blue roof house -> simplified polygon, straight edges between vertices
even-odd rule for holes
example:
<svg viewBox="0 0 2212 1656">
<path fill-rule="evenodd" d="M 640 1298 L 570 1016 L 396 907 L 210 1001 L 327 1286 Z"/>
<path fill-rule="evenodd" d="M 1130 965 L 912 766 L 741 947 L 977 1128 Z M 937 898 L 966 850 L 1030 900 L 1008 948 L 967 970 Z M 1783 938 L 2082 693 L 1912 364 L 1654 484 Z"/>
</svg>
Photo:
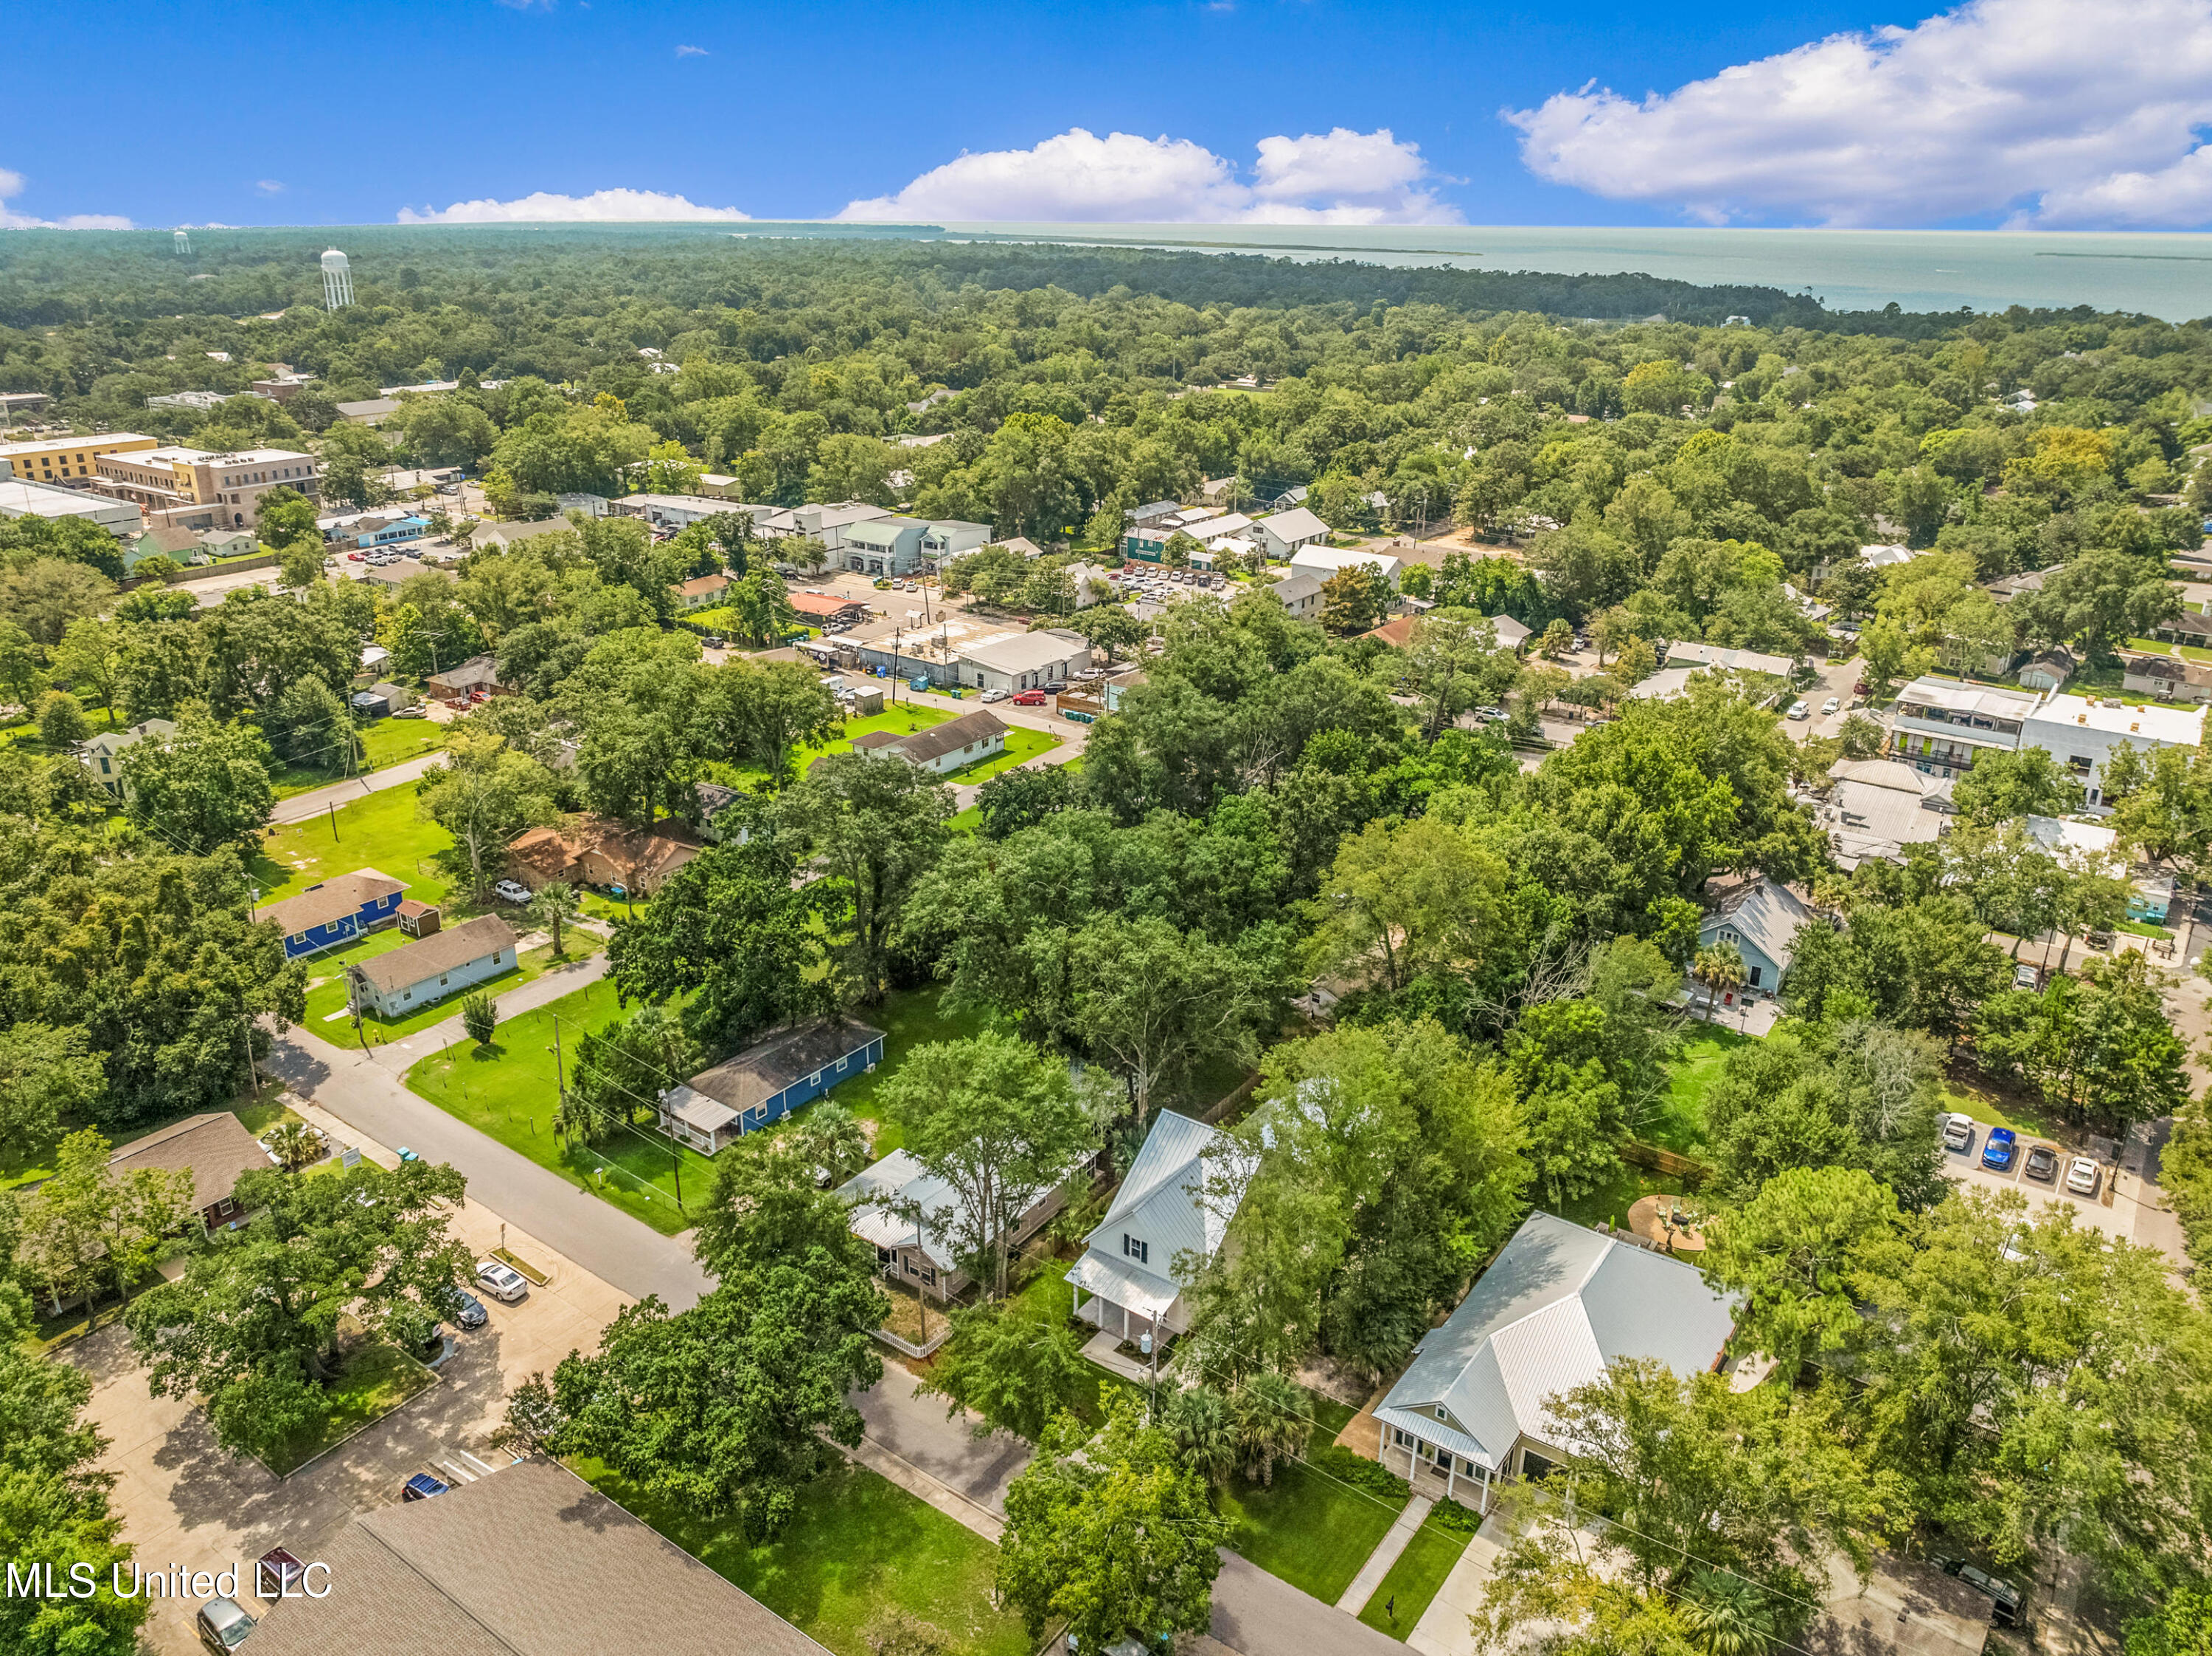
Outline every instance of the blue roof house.
<svg viewBox="0 0 2212 1656">
<path fill-rule="evenodd" d="M 1551 1410 L 1551 1399 L 1601 1377 L 1610 1363 L 1623 1358 L 1658 1360 L 1680 1376 L 1717 1368 L 1734 1326 L 1734 1301 L 1711 1289 L 1694 1265 L 1538 1210 L 1530 1215 L 1446 1320 L 1422 1338 L 1407 1368 L 1376 1409 L 1383 1465 L 1406 1472 L 1417 1492 L 1459 1499 L 1458 1480 L 1470 1482 L 1468 1503 L 1486 1512 L 1496 1482 L 1509 1476 L 1540 1477 L 1562 1464 L 1575 1450 Z"/>
<path fill-rule="evenodd" d="M 253 918 L 276 925 L 283 937 L 286 959 L 300 958 L 354 940 L 396 919 L 404 885 L 369 868 L 323 881 L 295 895 L 257 910 Z"/>
</svg>

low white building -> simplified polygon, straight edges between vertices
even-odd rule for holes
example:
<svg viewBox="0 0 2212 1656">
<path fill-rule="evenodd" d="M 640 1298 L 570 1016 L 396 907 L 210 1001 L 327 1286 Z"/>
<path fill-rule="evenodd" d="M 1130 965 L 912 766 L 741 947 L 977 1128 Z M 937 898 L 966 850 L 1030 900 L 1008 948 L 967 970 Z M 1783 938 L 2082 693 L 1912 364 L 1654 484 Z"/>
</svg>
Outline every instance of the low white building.
<svg viewBox="0 0 2212 1656">
<path fill-rule="evenodd" d="M 1685 642 L 1670 646 L 1665 664 L 1669 666 L 1687 666 L 1727 671 L 1757 672 L 1788 677 L 1796 665 L 1789 657 L 1696 642 Z"/>
<path fill-rule="evenodd" d="M 1268 557 L 1279 561 L 1289 560 L 1299 549 L 1328 540 L 1329 527 L 1310 510 L 1301 506 L 1257 519 L 1251 525 Z"/>
<path fill-rule="evenodd" d="M 1007 726 L 988 710 L 979 710 L 925 730 L 902 735 L 889 731 L 867 731 L 853 743 L 855 749 L 896 755 L 929 774 L 945 775 L 1004 752 Z"/>
<path fill-rule="evenodd" d="M 1006 634 L 964 645 L 957 650 L 958 682 L 980 689 L 1019 691 L 1057 682 L 1065 683 L 1091 664 L 1091 648 L 1081 634 L 1061 628 L 1021 633 Z"/>
<path fill-rule="evenodd" d="M 506 919 L 486 914 L 386 953 L 350 964 L 348 969 L 354 1007 L 362 1013 L 396 1019 L 460 993 L 468 987 L 514 969 L 517 961 L 516 936 Z"/>
<path fill-rule="evenodd" d="M 1294 551 L 1288 559 L 1291 571 L 1315 574 L 1324 581 L 1344 570 L 1364 565 L 1376 570 L 1394 591 L 1397 585 L 1402 561 L 1394 555 L 1365 549 L 1336 549 L 1316 544 L 1307 544 Z"/>
<path fill-rule="evenodd" d="M 144 518 L 138 504 L 82 490 L 0 476 L 0 519 L 37 517 L 50 519 L 76 517 L 95 524 L 118 539 L 127 539 L 142 533 Z"/>
<path fill-rule="evenodd" d="M 2203 705 L 2189 708 L 2134 706 L 2100 697 L 2056 694 L 2046 696 L 2029 712 L 2023 723 L 2018 745 L 2046 749 L 2083 784 L 2089 807 L 2101 808 L 2104 772 L 2112 752 L 2124 745 L 2145 752 L 2165 747 L 2200 747 L 2207 709 Z"/>
</svg>

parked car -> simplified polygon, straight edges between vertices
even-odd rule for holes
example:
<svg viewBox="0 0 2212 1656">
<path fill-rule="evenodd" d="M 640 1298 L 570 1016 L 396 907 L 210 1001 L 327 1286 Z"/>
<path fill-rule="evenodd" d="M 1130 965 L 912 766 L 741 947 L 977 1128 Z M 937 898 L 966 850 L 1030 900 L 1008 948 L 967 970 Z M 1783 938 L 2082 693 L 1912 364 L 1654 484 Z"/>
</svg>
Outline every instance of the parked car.
<svg viewBox="0 0 2212 1656">
<path fill-rule="evenodd" d="M 1937 1556 L 1930 1561 L 1939 1568 L 1990 1598 L 1992 1604 L 1991 1621 L 2002 1628 L 2021 1626 L 2023 1600 L 2017 1588 L 1960 1558 Z"/>
<path fill-rule="evenodd" d="M 1809 714 L 1808 706 L 1802 699 L 1793 702 L 1788 710 L 1787 718 L 1791 720 L 1802 720 L 1807 719 Z"/>
<path fill-rule="evenodd" d="M 518 1271 L 495 1259 L 486 1258 L 477 1262 L 477 1279 L 480 1285 L 502 1302 L 513 1303 L 522 1299 L 527 1292 L 528 1284 Z"/>
<path fill-rule="evenodd" d="M 2100 1185 L 2101 1169 L 2097 1162 L 2087 1156 L 2076 1156 L 2071 1159 L 2067 1175 L 2067 1186 L 2069 1191 L 2086 1196 L 2097 1195 Z"/>
<path fill-rule="evenodd" d="M 989 704 L 1010 699 L 1012 692 L 1003 688 L 986 690 L 980 698 L 983 703 Z"/>
<path fill-rule="evenodd" d="M 2020 962 L 2015 965 L 2012 985 L 2015 989 L 2037 990 L 2039 986 L 2039 974 L 2037 968 L 2027 962 Z"/>
<path fill-rule="evenodd" d="M 2059 1159 L 2057 1151 L 2048 1144 L 2036 1143 L 2029 1148 L 2024 1159 L 2022 1170 L 2025 1176 L 2045 1183 L 2054 1182 Z"/>
<path fill-rule="evenodd" d="M 1019 707 L 1043 707 L 1048 699 L 1045 692 L 1040 689 L 1031 689 L 1019 692 L 1011 698 L 1012 705 Z"/>
<path fill-rule="evenodd" d="M 483 1326 L 489 1319 L 486 1308 L 476 1296 L 455 1286 L 441 1296 L 446 1314 L 461 1329 L 472 1330 Z"/>
<path fill-rule="evenodd" d="M 1942 1131 L 1942 1140 L 1947 1149 L 1964 1153 L 1972 1150 L 1976 1125 L 1973 1118 L 1961 1113 L 1954 1112 L 1946 1118 Z"/>
<path fill-rule="evenodd" d="M 708 634 L 702 639 L 702 643 L 706 648 L 722 649 L 726 647 L 727 641 L 725 636 L 718 634 Z"/>
<path fill-rule="evenodd" d="M 348 561 L 365 561 L 363 555 L 357 551 L 349 552 L 346 555 Z"/>
<path fill-rule="evenodd" d="M 428 1473 L 418 1472 L 410 1477 L 403 1485 L 401 1498 L 402 1503 L 427 1500 L 450 1491 L 451 1485 Z"/>
<path fill-rule="evenodd" d="M 2016 1143 L 2016 1133 L 2010 1128 L 1995 1127 L 1989 1131 L 1981 1156 L 1982 1165 L 1986 1168 L 1999 1171 L 2008 1170 L 2012 1166 Z"/>
<path fill-rule="evenodd" d="M 208 1651 L 222 1653 L 236 1650 L 253 1630 L 257 1620 L 232 1598 L 216 1597 L 200 1606 L 195 1619 L 200 1642 Z"/>
<path fill-rule="evenodd" d="M 394 710 L 391 716 L 395 719 L 419 719 L 428 718 L 427 710 L 421 706 L 412 706 Z"/>
<path fill-rule="evenodd" d="M 514 904 L 527 904 L 532 899 L 532 892 L 524 883 L 511 878 L 505 878 L 495 883 L 492 889 L 495 895 L 503 901 Z"/>
<path fill-rule="evenodd" d="M 1824 701 L 1821 710 L 1823 715 L 1832 715 L 1839 712 L 1840 703 L 1838 698 L 1832 696 Z"/>
</svg>

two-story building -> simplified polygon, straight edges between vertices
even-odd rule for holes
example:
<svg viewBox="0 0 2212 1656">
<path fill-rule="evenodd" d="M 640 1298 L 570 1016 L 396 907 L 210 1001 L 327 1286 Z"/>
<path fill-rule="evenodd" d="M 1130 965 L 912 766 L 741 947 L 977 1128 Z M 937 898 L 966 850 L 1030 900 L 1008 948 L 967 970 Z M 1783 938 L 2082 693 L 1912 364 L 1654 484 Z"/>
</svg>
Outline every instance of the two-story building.
<svg viewBox="0 0 2212 1656">
<path fill-rule="evenodd" d="M 923 567 L 925 539 L 931 526 L 925 521 L 909 518 L 887 517 L 845 525 L 841 557 L 848 570 L 873 577 L 902 578 L 913 575 Z"/>
<path fill-rule="evenodd" d="M 2030 713 L 2021 726 L 2021 746 L 2045 749 L 2083 785 L 2088 807 L 2102 809 L 2104 776 L 2112 755 L 2124 745 L 2145 753 L 2162 747 L 2201 747 L 2207 708 L 2201 705 L 2187 708 L 2129 705 L 2108 697 L 2056 694 L 2046 696 Z"/>
<path fill-rule="evenodd" d="M 326 879 L 289 898 L 266 906 L 256 911 L 254 919 L 274 925 L 283 936 L 286 958 L 298 958 L 354 940 L 396 919 L 404 885 L 370 868 Z"/>
<path fill-rule="evenodd" d="M 121 764 L 123 754 L 145 739 L 170 737 L 176 729 L 173 721 L 155 717 L 118 730 L 97 732 L 85 740 L 81 749 L 84 761 L 102 789 L 118 801 L 127 798 L 128 791 Z"/>
<path fill-rule="evenodd" d="M 1330 533 L 1328 525 L 1310 510 L 1302 506 L 1257 519 L 1252 526 L 1266 555 L 1272 560 L 1288 561 L 1303 548 L 1327 542 Z"/>
<path fill-rule="evenodd" d="M 879 1029 L 843 1018 L 813 1018 L 777 1033 L 658 1095 L 661 1131 L 710 1156 L 744 1133 L 758 1131 L 830 1090 L 839 1082 L 871 1071 L 883 1058 L 884 1036 Z"/>
<path fill-rule="evenodd" d="M 1979 753 L 1993 750 L 2013 751 L 2023 745 L 2022 731 L 2039 698 L 2033 693 L 1923 676 L 1900 691 L 1888 748 L 1892 755 L 1925 771 L 1948 777 L 1966 773 Z"/>
<path fill-rule="evenodd" d="M 1144 1144 L 1131 1164 L 1105 1217 L 1086 1239 L 1085 1251 L 1065 1277 L 1074 1287 L 1074 1313 L 1121 1342 L 1134 1343 L 1148 1334 L 1158 1343 L 1188 1330 L 1189 1315 L 1182 1295 L 1194 1274 L 1222 1246 L 1235 1206 L 1202 1199 L 1208 1175 L 1207 1152 L 1227 1139 L 1218 1130 L 1194 1119 L 1164 1111 L 1155 1115 Z"/>
</svg>

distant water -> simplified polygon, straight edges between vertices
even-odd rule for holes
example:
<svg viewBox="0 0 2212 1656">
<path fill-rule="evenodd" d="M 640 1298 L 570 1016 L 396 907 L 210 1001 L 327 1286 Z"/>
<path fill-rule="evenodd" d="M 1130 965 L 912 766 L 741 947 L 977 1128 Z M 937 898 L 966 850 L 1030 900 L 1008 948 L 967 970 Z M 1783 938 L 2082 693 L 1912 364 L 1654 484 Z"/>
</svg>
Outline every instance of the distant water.
<svg viewBox="0 0 2212 1656">
<path fill-rule="evenodd" d="M 1256 252 L 1301 258 L 1351 258 L 1384 264 L 1573 274 L 1640 273 L 1700 284 L 1741 283 L 1811 293 L 1832 310 L 1878 309 L 1893 301 L 1906 311 L 2000 310 L 2013 305 L 2140 312 L 2176 322 L 2212 315 L 2212 234 L 1486 227 L 1345 228 L 1326 227 L 990 223 L 945 226 L 948 237 Z"/>
</svg>

